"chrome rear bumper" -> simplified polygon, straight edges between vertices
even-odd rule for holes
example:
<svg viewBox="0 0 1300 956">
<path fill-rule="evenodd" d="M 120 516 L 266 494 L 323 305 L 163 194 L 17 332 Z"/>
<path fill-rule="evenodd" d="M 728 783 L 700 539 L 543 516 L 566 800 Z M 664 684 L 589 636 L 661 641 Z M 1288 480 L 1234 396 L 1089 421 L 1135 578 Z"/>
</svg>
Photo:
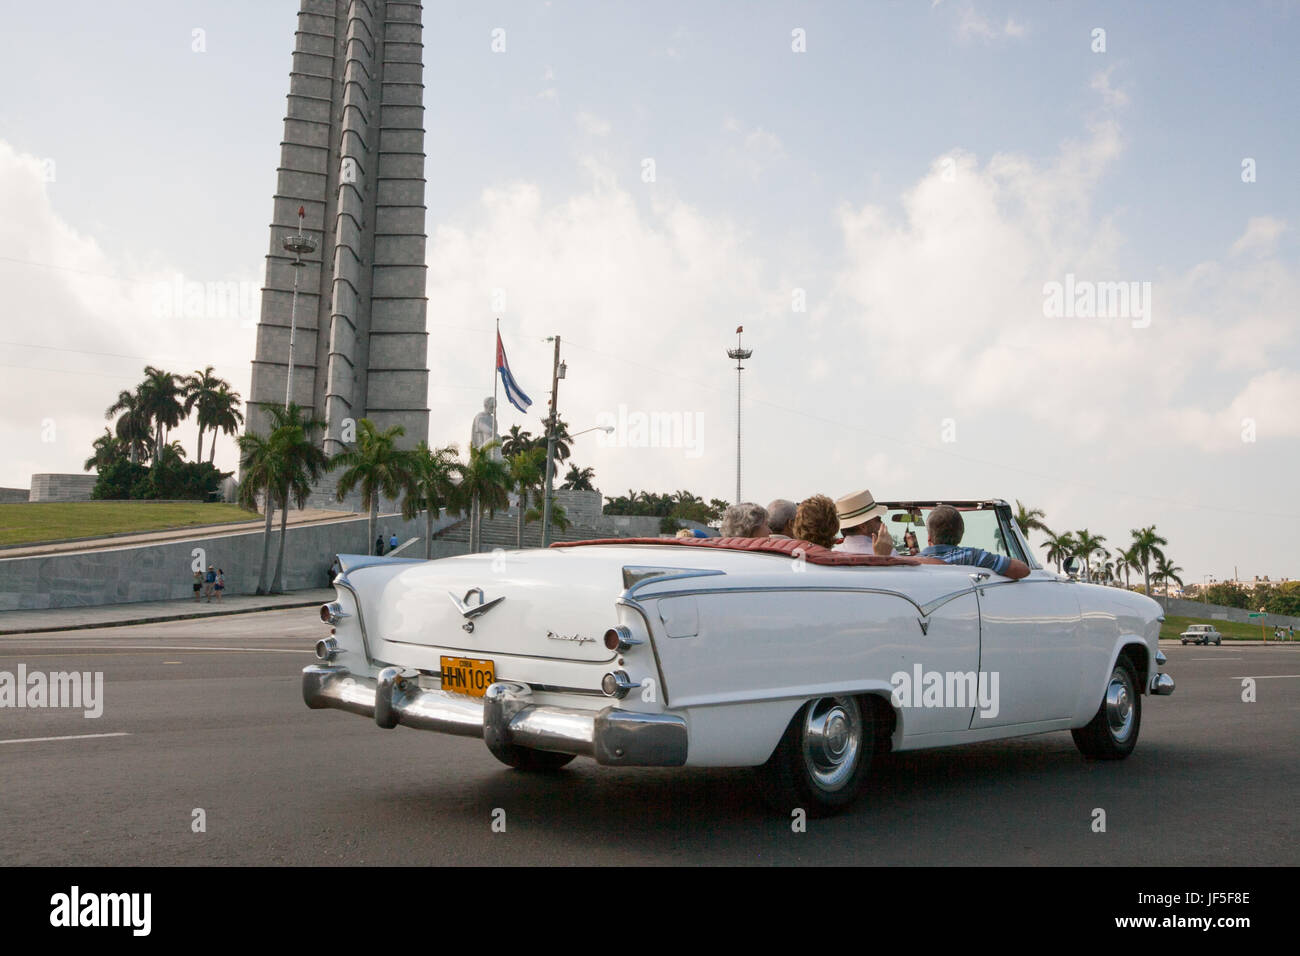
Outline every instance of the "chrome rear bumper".
<svg viewBox="0 0 1300 956">
<path fill-rule="evenodd" d="M 687 757 L 687 731 L 684 719 L 669 715 L 632 713 L 609 707 L 596 711 L 533 704 L 530 689 L 524 684 L 500 681 L 489 686 L 483 699 L 418 687 L 414 681 L 403 678 L 398 667 L 384 668 L 375 679 L 355 675 L 340 665 L 316 664 L 303 669 L 303 700 L 312 709 L 332 708 L 370 717 L 381 727 L 392 728 L 400 724 L 419 729 L 483 738 L 489 749 L 499 755 L 509 746 L 589 756 L 604 765 L 631 766 L 682 766 Z"/>
</svg>

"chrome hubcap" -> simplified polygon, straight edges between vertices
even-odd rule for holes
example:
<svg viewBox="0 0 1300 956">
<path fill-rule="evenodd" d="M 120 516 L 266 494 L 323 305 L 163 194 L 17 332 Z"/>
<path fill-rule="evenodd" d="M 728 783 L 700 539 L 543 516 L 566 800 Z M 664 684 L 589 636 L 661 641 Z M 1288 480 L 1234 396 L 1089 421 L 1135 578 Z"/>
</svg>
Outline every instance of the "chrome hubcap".
<svg viewBox="0 0 1300 956">
<path fill-rule="evenodd" d="M 1106 710 L 1108 726 L 1112 737 L 1118 742 L 1126 741 L 1132 730 L 1134 717 L 1133 704 L 1133 691 L 1125 672 L 1117 668 L 1112 675 L 1106 692 Z"/>
<path fill-rule="evenodd" d="M 853 774 L 858 762 L 863 740 L 863 722 L 856 700 L 852 698 L 824 698 L 813 703 L 806 713 L 803 730 L 803 751 L 805 763 L 813 782 L 823 791 L 836 791 L 846 785 Z"/>
</svg>

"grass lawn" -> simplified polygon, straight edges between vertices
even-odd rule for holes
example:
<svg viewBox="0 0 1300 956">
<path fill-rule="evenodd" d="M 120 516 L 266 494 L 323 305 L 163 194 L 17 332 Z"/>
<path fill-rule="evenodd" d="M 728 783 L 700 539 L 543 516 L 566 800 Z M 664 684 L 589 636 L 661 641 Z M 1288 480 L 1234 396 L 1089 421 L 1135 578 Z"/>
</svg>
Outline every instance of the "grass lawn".
<svg viewBox="0 0 1300 956">
<path fill-rule="evenodd" d="M 1261 640 L 1261 627 L 1257 624 L 1245 624 L 1213 619 L 1209 617 L 1199 618 L 1176 616 L 1169 616 L 1161 626 L 1160 639 L 1180 640 L 1179 636 L 1190 624 L 1210 624 L 1222 633 L 1224 640 L 1241 639 Z M 1268 618 L 1265 618 L 1265 631 L 1269 640 L 1273 639 L 1273 627 L 1268 624 Z"/>
<path fill-rule="evenodd" d="M 84 538 L 112 534 L 158 530 L 253 520 L 259 517 L 256 513 L 246 511 L 235 504 L 190 502 L 105 501 L 0 504 L 0 546 L 36 542 Z"/>
</svg>

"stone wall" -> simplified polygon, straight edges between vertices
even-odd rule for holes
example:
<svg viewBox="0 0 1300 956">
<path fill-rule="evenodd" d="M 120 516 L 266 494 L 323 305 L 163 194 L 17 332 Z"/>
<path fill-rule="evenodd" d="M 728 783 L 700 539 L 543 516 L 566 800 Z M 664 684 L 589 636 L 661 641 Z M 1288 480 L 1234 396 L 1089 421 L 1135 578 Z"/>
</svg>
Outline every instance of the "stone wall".
<svg viewBox="0 0 1300 956">
<path fill-rule="evenodd" d="M 593 491 L 584 491 L 556 488 L 552 490 L 554 503 L 563 508 L 567 520 L 572 524 L 587 526 L 595 526 L 595 522 L 602 514 L 603 498 L 599 490 Z"/>
<path fill-rule="evenodd" d="M 50 502 L 89 501 L 97 478 L 95 473 L 89 474 L 36 474 L 32 476 L 29 500 L 33 502 Z"/>
<path fill-rule="evenodd" d="M 202 561 L 224 569 L 229 594 L 255 592 L 262 555 L 262 531 L 215 534 L 174 542 L 0 560 L 0 611 L 8 610 L 95 605 L 192 598 L 192 565 L 195 549 L 202 549 Z M 367 519 L 359 519 L 289 527 L 285 550 L 284 587 L 289 590 L 327 586 L 327 569 L 335 553 L 369 553 L 374 541 L 367 542 Z M 402 543 L 415 536 L 422 540 L 401 553 L 403 557 L 423 557 L 424 516 L 406 522 L 397 515 L 380 515 L 378 530 L 396 531 Z M 277 523 L 270 540 L 270 575 L 273 571 L 280 537 Z M 459 550 L 439 546 L 434 556 L 464 552 L 463 544 Z M 434 523 L 435 532 L 454 519 L 443 519 Z"/>
<path fill-rule="evenodd" d="M 1209 604 L 1178 598 L 1170 598 L 1161 602 L 1165 606 L 1167 615 L 1191 617 L 1213 620 L 1222 620 L 1238 623 L 1258 625 L 1262 622 L 1265 627 L 1286 626 L 1300 627 L 1300 617 L 1270 614 L 1263 618 L 1250 618 L 1250 610 Z"/>
</svg>

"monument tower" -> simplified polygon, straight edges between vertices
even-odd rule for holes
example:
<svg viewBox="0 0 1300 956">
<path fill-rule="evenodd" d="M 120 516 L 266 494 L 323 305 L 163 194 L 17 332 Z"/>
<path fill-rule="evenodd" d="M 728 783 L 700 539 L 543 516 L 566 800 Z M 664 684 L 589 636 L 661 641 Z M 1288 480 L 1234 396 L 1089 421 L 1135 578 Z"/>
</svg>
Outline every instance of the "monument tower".
<svg viewBox="0 0 1300 956">
<path fill-rule="evenodd" d="M 339 453 L 347 424 L 366 417 L 382 430 L 396 423 L 406 427 L 402 447 L 411 447 L 428 436 L 425 229 L 422 4 L 403 0 L 301 0 L 252 376 L 246 428 L 267 433 L 267 406 L 284 406 L 289 377 L 291 326 L 294 330 L 292 400 L 327 423 L 323 449 L 329 454 Z M 297 265 L 290 249 L 316 246 Z M 301 207 L 304 241 L 296 242 Z M 295 273 L 299 273 L 296 310 L 294 306 Z"/>
</svg>

